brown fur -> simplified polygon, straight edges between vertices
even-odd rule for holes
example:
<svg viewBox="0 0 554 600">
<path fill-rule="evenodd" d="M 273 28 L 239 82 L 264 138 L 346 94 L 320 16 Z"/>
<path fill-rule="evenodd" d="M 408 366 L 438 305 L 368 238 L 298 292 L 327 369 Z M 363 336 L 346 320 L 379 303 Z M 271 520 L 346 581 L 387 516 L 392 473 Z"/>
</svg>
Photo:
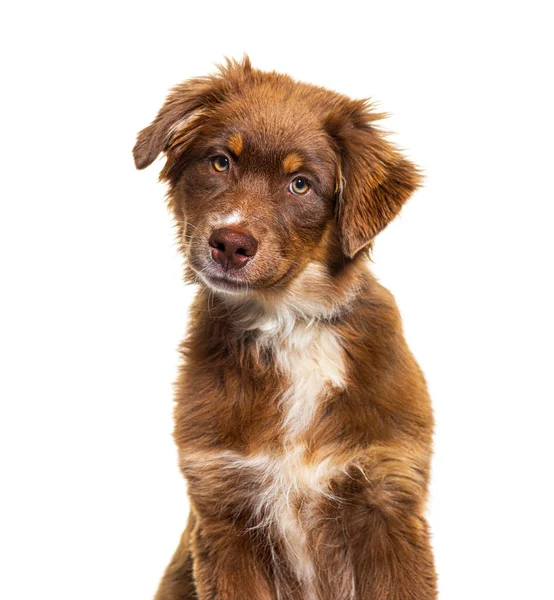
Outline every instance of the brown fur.
<svg viewBox="0 0 554 600">
<path fill-rule="evenodd" d="M 375 281 L 367 267 L 367 252 L 375 236 L 389 223 L 419 183 L 418 171 L 380 133 L 369 105 L 321 88 L 296 82 L 287 76 L 254 70 L 246 58 L 242 63 L 230 62 L 215 75 L 188 81 L 174 88 L 153 123 L 140 133 L 134 151 L 137 168 L 146 167 L 163 151 L 168 159 L 160 177 L 169 184 L 169 202 L 175 216 L 181 248 L 187 258 L 187 280 L 201 284 L 192 308 L 190 332 L 182 347 L 183 361 L 176 387 L 175 437 L 191 503 L 190 522 L 160 584 L 156 600 L 214 599 L 429 600 L 436 598 L 436 581 L 424 509 L 428 483 L 433 420 L 424 378 L 404 341 L 399 314 L 392 296 Z M 230 217 L 259 240 L 258 254 L 235 274 L 223 274 L 211 259 L 207 240 L 215 225 Z M 312 184 L 307 194 L 296 197 L 289 189 L 290 178 L 302 175 Z M 227 173 L 215 172 L 209 160 L 215 155 L 228 155 L 231 167 Z M 292 158 L 301 172 L 287 175 Z"/>
</svg>

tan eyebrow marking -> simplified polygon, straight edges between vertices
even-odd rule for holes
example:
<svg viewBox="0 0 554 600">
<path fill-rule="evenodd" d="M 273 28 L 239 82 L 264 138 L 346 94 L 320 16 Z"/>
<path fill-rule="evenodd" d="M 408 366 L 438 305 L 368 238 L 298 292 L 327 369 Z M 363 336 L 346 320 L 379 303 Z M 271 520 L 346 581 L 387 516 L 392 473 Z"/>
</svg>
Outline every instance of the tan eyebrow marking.
<svg viewBox="0 0 554 600">
<path fill-rule="evenodd" d="M 240 132 L 233 132 L 228 139 L 227 145 L 229 149 L 235 156 L 239 156 L 243 149 L 244 143 L 242 135 Z"/>
<path fill-rule="evenodd" d="M 298 171 L 302 165 L 302 158 L 298 154 L 293 152 L 287 155 L 283 161 L 283 165 L 286 173 L 289 174 Z"/>
</svg>

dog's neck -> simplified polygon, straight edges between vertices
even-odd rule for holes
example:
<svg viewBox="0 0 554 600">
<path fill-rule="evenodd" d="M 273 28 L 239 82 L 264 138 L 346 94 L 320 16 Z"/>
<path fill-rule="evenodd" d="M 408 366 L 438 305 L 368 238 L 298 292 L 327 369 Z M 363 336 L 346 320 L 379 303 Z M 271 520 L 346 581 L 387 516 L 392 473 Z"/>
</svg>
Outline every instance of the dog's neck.
<svg viewBox="0 0 554 600">
<path fill-rule="evenodd" d="M 336 322 L 349 313 L 356 302 L 361 290 L 372 278 L 364 259 L 354 262 L 337 274 L 331 274 L 327 266 L 320 262 L 309 262 L 300 274 L 283 290 L 230 295 L 223 293 L 217 295 L 217 301 L 212 296 L 213 292 L 204 291 L 205 301 L 208 305 L 206 313 L 207 318 L 221 319 L 224 315 L 230 327 L 238 334 L 255 334 L 259 341 L 285 339 L 292 335 L 294 331 L 312 327 L 319 324 Z"/>
</svg>

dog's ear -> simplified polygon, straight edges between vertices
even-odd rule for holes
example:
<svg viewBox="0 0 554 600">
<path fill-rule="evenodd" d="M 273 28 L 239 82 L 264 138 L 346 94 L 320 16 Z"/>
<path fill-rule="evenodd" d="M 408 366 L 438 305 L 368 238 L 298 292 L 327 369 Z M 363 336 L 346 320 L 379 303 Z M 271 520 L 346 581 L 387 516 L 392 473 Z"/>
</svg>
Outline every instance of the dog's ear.
<svg viewBox="0 0 554 600">
<path fill-rule="evenodd" d="M 220 65 L 216 74 L 189 80 L 173 88 L 153 122 L 139 133 L 133 151 L 136 169 L 143 169 L 149 166 L 161 152 L 169 151 L 170 147 L 174 150 L 173 154 L 178 155 L 199 129 L 203 121 L 207 120 L 210 111 L 223 102 L 231 91 L 242 88 L 251 78 L 253 71 L 249 58 L 245 55 L 242 61 L 226 59 L 226 65 Z M 174 173 L 171 165 L 166 165 L 161 178 L 170 178 Z"/>
<path fill-rule="evenodd" d="M 149 166 L 157 157 L 160 153 L 166 151 L 174 135 L 178 131 L 183 133 L 197 125 L 202 115 L 202 108 L 208 104 L 215 91 L 217 80 L 211 76 L 187 81 L 173 88 L 153 122 L 139 133 L 133 151 L 134 160 L 137 169 L 143 169 Z"/>
<path fill-rule="evenodd" d="M 385 139 L 384 134 L 374 126 L 374 122 L 384 115 L 372 113 L 366 101 L 347 101 L 349 102 L 334 110 L 327 122 L 327 129 L 335 141 L 338 151 L 338 160 L 337 203 L 336 212 L 343 252 L 347 256 L 352 258 L 362 249 L 370 244 L 375 236 L 398 214 L 403 204 L 420 184 L 421 176 L 417 168 L 400 154 L 393 144 Z"/>
</svg>

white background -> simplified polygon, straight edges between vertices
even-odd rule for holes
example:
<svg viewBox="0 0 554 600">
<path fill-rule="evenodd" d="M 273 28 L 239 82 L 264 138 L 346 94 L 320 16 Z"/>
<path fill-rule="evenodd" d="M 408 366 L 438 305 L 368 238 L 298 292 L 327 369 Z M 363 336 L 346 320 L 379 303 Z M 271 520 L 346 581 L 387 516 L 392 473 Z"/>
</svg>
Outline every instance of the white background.
<svg viewBox="0 0 554 600">
<path fill-rule="evenodd" d="M 0 597 L 4 599 L 150 600 L 184 525 L 188 506 L 171 436 L 172 383 L 177 365 L 176 347 L 185 330 L 187 306 L 194 291 L 184 287 L 163 187 L 156 182 L 162 159 L 145 172 L 135 172 L 131 156 L 135 134 L 152 120 L 170 85 L 214 70 L 213 64 L 248 51 L 255 67 L 278 71 L 358 97 L 372 96 L 391 117 L 385 125 L 427 174 L 426 187 L 416 193 L 400 217 L 378 238 L 374 270 L 399 301 L 408 340 L 427 376 L 434 401 L 437 424 L 434 467 L 429 508 L 442 600 L 553 599 L 554 499 L 552 489 L 553 343 L 552 292 L 553 164 L 552 21 L 545 2 L 335 2 L 234 3 L 12 2 L 2 16 L 0 235 L 1 266 Z"/>
</svg>

